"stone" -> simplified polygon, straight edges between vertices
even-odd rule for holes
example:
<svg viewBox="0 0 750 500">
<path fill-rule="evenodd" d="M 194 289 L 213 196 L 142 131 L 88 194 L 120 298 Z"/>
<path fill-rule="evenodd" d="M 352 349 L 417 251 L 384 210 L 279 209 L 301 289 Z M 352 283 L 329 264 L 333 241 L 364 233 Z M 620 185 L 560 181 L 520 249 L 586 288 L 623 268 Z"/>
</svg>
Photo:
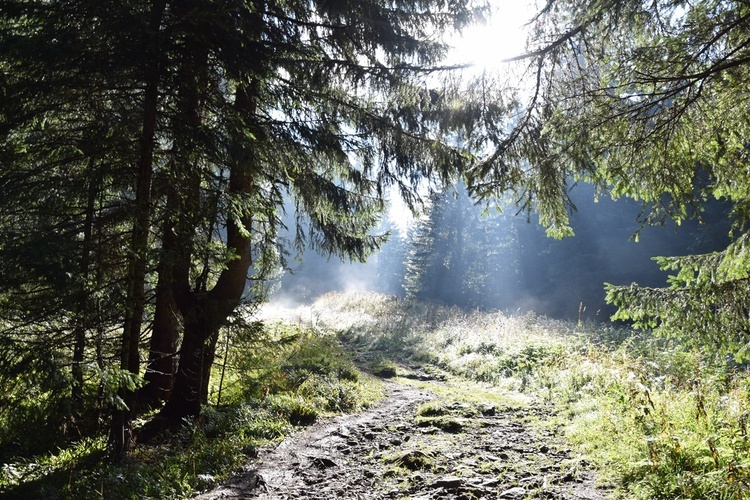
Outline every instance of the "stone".
<svg viewBox="0 0 750 500">
<path fill-rule="evenodd" d="M 325 468 L 336 467 L 339 465 L 329 458 L 325 457 L 311 457 L 311 463 L 317 467 L 323 469 Z"/>
<path fill-rule="evenodd" d="M 523 499 L 526 494 L 525 488 L 521 487 L 514 487 L 500 493 L 497 498 L 508 499 Z"/>
<path fill-rule="evenodd" d="M 445 476 L 435 481 L 430 487 L 435 488 L 454 489 L 460 487 L 463 483 L 463 479 L 453 476 Z"/>
</svg>

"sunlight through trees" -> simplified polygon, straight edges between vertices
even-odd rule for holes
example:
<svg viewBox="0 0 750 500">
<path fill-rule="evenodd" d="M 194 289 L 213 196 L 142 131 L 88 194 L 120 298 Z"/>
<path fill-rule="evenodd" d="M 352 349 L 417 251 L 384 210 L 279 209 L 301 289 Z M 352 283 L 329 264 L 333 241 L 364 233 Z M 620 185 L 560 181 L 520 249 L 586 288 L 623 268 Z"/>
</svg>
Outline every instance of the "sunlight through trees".
<svg viewBox="0 0 750 500">
<path fill-rule="evenodd" d="M 295 241 L 327 253 L 363 261 L 384 239 L 369 232 L 378 222 L 386 190 L 394 184 L 408 203 L 415 201 L 414 185 L 421 179 L 447 179 L 462 165 L 461 153 L 444 139 L 454 106 L 449 89 L 428 88 L 424 77 L 437 74 L 447 47 L 433 33 L 448 33 L 469 24 L 482 10 L 464 2 L 221 2 L 97 2 L 77 1 L 3 2 L 0 6 L 3 51 L 0 57 L 2 203 L 3 329 L 8 379 L 53 356 L 39 349 L 56 349 L 56 370 L 71 371 L 73 401 L 82 399 L 82 378 L 90 379 L 88 397 L 112 400 L 111 446 L 115 455 L 125 454 L 133 442 L 131 423 L 137 411 L 142 341 L 150 338 L 149 392 L 167 402 L 151 426 L 157 427 L 199 414 L 219 330 L 242 302 L 261 300 L 263 279 L 279 264 L 280 252 L 277 235 L 284 196 L 293 198 L 295 212 L 306 221 L 307 233 L 297 232 Z M 179 354 L 176 371 L 159 382 L 157 375 L 171 371 Z M 34 369 L 42 378 L 57 371 Z"/>
<path fill-rule="evenodd" d="M 407 266 L 406 288 L 413 297 L 447 299 L 446 272 L 461 276 L 452 296 L 463 307 L 491 307 L 511 291 L 494 282 L 520 286 L 529 253 L 519 249 L 523 217 L 535 218 L 552 237 L 573 236 L 575 206 L 570 189 L 578 183 L 593 186 L 592 198 L 627 197 L 643 204 L 637 220 L 643 226 L 710 222 L 717 215 L 733 224 L 731 241 L 712 254 L 696 243 L 683 257 L 658 257 L 659 266 L 673 274 L 666 287 L 607 285 L 608 300 L 619 308 L 615 317 L 704 348 L 707 356 L 742 364 L 750 358 L 750 236 L 750 179 L 748 139 L 750 135 L 750 5 L 738 0 L 548 0 L 529 12 L 528 39 L 499 72 L 462 72 L 462 63 L 448 59 L 450 42 L 500 6 L 478 0 L 208 1 L 0 0 L 0 455 L 21 444 L 20 454 L 41 454 L 79 438 L 108 435 L 109 456 L 121 460 L 140 442 L 198 417 L 209 400 L 210 377 L 220 335 L 252 330 L 250 312 L 266 299 L 271 280 L 307 247 L 328 256 L 363 263 L 388 241 L 381 229 L 389 196 L 397 195 L 409 211 L 428 199 L 429 212 L 413 233 L 409 262 L 402 262 L 407 243 L 381 261 Z M 569 265 L 607 260 L 593 250 L 559 258 Z M 584 242 L 608 232 L 593 224 L 580 233 Z M 485 205 L 491 215 L 481 220 L 472 206 Z M 512 208 L 501 215 L 491 210 L 509 200 Z M 133 424 L 145 414 L 149 421 L 138 430 Z M 550 272 L 534 290 L 544 291 Z M 522 218 L 504 224 L 517 211 Z"/>
</svg>

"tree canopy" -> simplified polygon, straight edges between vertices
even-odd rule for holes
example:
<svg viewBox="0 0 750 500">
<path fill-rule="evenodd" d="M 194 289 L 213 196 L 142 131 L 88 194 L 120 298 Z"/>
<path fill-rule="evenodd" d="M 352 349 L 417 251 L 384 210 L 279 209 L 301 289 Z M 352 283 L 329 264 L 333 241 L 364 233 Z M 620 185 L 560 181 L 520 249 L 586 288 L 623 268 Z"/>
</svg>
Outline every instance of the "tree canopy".
<svg viewBox="0 0 750 500">
<path fill-rule="evenodd" d="M 716 197 L 733 203 L 737 238 L 724 252 L 712 255 L 660 260 L 663 267 L 679 271 L 669 289 L 609 288 L 609 299 L 621 308 L 616 317 L 712 339 L 720 345 L 746 343 L 747 309 L 743 296 L 750 270 L 745 257 L 748 242 L 743 229 L 749 214 L 750 182 L 747 141 L 750 118 L 745 109 L 750 101 L 746 82 L 750 68 L 750 6 L 741 1 L 711 0 L 698 1 L 662 0 L 647 2 L 624 0 L 583 1 L 549 0 L 531 21 L 527 52 L 513 59 L 526 79 L 523 85 L 476 83 L 475 92 L 497 92 L 488 103 L 506 103 L 505 107 L 485 106 L 480 111 L 486 118 L 484 126 L 474 132 L 473 147 L 493 152 L 478 159 L 472 171 L 470 189 L 476 194 L 487 197 L 514 190 L 520 204 L 538 209 L 543 223 L 555 234 L 568 235 L 569 186 L 579 178 L 599 185 L 601 195 L 628 196 L 643 201 L 642 223 L 661 224 L 668 216 L 678 221 L 701 216 L 701 206 Z"/>
<path fill-rule="evenodd" d="M 174 422 L 201 409 L 218 331 L 243 300 L 261 297 L 258 285 L 282 257 L 277 236 L 284 197 L 291 198 L 307 232 L 297 231 L 296 241 L 328 253 L 361 260 L 378 247 L 384 237 L 372 235 L 389 186 L 395 185 L 407 202 L 414 203 L 419 179 L 444 179 L 456 173 L 464 157 L 445 137 L 454 100 L 434 76 L 450 69 L 439 66 L 447 48 L 438 35 L 460 29 L 482 15 L 483 7 L 470 2 L 420 1 L 295 2 L 222 0 L 93 2 L 85 0 L 31 1 L 0 1 L 0 166 L 2 243 L 2 341 L 8 348 L 5 363 L 35 362 L 40 345 L 53 346 L 63 354 L 58 366 L 71 366 L 77 400 L 82 398 L 83 369 L 109 375 L 114 414 L 111 437 L 116 454 L 129 448 L 130 425 L 136 407 L 141 344 L 151 338 L 147 386 L 159 388 L 158 399 L 169 399 L 160 416 Z"/>
</svg>

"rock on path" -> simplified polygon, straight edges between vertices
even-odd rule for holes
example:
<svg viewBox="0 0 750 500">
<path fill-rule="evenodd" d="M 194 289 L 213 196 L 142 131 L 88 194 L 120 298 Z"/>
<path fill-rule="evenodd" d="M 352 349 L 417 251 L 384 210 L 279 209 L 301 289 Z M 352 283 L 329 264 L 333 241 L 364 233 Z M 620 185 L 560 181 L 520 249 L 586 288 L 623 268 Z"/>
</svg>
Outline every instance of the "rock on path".
<svg viewBox="0 0 750 500">
<path fill-rule="evenodd" d="M 417 418 L 415 413 L 420 404 L 437 399 L 435 394 L 389 380 L 387 396 L 380 404 L 355 415 L 344 415 L 317 423 L 292 436 L 248 465 L 245 472 L 222 486 L 196 497 L 203 500 L 237 498 L 280 499 L 445 499 L 522 499 L 526 498 L 605 499 L 605 494 L 594 487 L 591 473 L 572 465 L 569 454 L 552 435 L 542 435 L 520 421 L 528 410 L 500 410 L 489 404 L 445 403 L 436 415 Z"/>
</svg>

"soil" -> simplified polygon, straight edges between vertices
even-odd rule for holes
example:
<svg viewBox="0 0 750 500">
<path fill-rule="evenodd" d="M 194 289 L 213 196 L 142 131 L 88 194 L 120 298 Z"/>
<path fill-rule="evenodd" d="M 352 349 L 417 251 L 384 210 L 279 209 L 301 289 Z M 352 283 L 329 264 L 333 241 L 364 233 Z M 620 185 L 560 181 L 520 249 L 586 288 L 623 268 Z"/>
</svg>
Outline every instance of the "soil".
<svg viewBox="0 0 750 500">
<path fill-rule="evenodd" d="M 584 461 L 575 459 L 555 431 L 529 425 L 529 421 L 549 416 L 548 410 L 530 405 L 519 407 L 500 405 L 471 398 L 471 402 L 441 398 L 429 388 L 440 380 L 419 385 L 400 379 L 386 380 L 386 397 L 377 405 L 358 414 L 346 415 L 318 422 L 283 441 L 274 449 L 263 450 L 242 474 L 218 488 L 196 497 L 203 500 L 235 498 L 282 499 L 512 499 L 539 498 L 572 499 L 606 499 L 606 491 L 596 488 L 594 475 Z"/>
</svg>

